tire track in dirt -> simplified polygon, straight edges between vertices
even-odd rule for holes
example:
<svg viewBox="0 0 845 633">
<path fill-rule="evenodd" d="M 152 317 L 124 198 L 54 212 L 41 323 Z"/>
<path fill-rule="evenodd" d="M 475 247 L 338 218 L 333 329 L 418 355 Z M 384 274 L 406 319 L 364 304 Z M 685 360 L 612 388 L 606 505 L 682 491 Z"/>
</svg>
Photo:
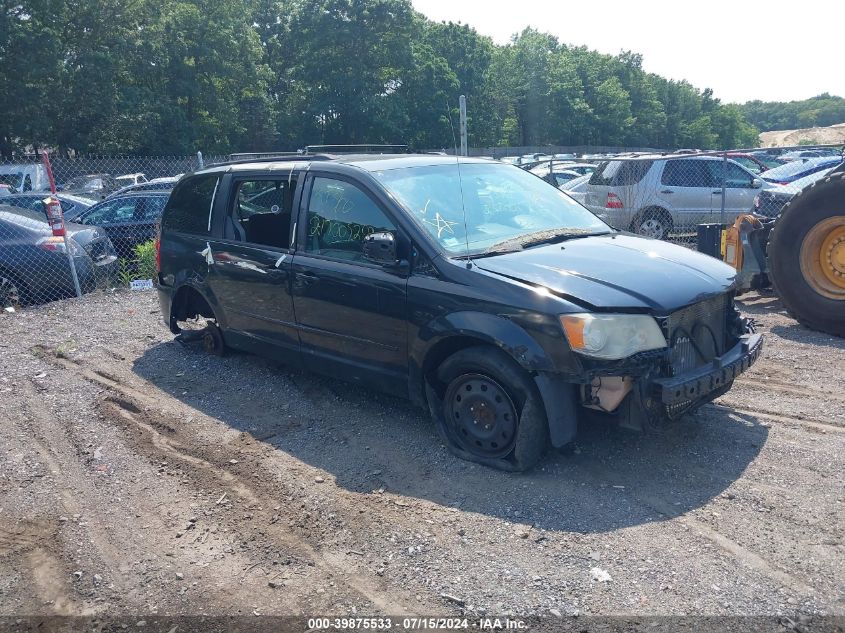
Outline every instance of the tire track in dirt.
<svg viewBox="0 0 845 633">
<path fill-rule="evenodd" d="M 802 387 L 779 380 L 770 378 L 768 379 L 761 379 L 750 377 L 741 377 L 736 381 L 741 385 L 765 391 L 771 392 L 775 395 L 780 393 L 784 393 L 816 399 L 824 399 L 835 400 L 839 402 L 845 402 L 845 394 L 833 393 L 808 387 Z"/>
<path fill-rule="evenodd" d="M 109 389 L 113 393 L 103 401 L 103 406 L 108 407 L 128 423 L 145 430 L 150 436 L 150 441 L 157 449 L 187 462 L 198 468 L 218 471 L 224 486 L 228 486 L 234 493 L 259 504 L 266 498 L 241 482 L 236 476 L 206 460 L 187 453 L 179 441 L 166 435 L 175 432 L 166 422 L 139 418 L 142 407 L 137 405 L 147 401 L 152 409 L 161 409 L 161 402 L 122 382 L 112 374 L 84 367 L 67 359 L 57 359 L 61 366 L 80 373 L 88 379 Z M 807 595 L 815 593 L 814 588 L 754 551 L 750 550 L 707 524 L 691 516 L 683 516 L 682 521 L 701 536 L 735 559 L 739 564 L 757 571 L 787 589 Z M 786 416 L 717 405 L 707 405 L 721 412 L 744 414 L 784 423 L 794 427 L 807 427 L 817 430 L 844 432 L 845 428 Z M 671 502 L 625 488 L 634 501 L 650 510 L 669 516 L 676 514 Z M 613 471 L 591 466 L 585 468 L 586 473 L 598 483 L 617 484 Z M 329 554 L 322 555 L 309 546 L 307 554 L 321 560 L 321 566 L 328 571 L 338 571 L 344 561 L 328 559 Z M 298 539 L 291 540 L 288 531 L 278 535 L 287 544 L 294 547 L 303 543 Z M 363 588 L 357 582 L 352 585 L 364 595 L 378 592 L 371 585 Z"/>
<path fill-rule="evenodd" d="M 53 420 L 53 414 L 38 395 L 36 385 L 30 383 L 24 387 L 27 396 L 24 400 L 24 409 L 28 414 L 29 422 L 32 426 L 30 437 L 32 446 L 44 462 L 56 482 L 71 481 L 87 483 L 87 472 L 75 459 L 63 462 L 59 455 L 61 446 L 66 454 L 75 455 L 73 441 L 64 434 L 49 433 L 43 426 L 44 420 Z M 124 558 L 121 547 L 112 542 L 109 532 L 98 525 L 96 521 L 89 521 L 86 527 L 92 537 L 92 541 L 97 551 L 113 569 L 118 569 Z M 80 494 L 66 485 L 56 485 L 64 515 L 82 515 L 84 511 L 78 500 Z M 115 577 L 110 580 L 117 591 L 125 595 L 128 590 L 119 578 Z M 49 437 L 49 446 L 45 441 Z"/>
<path fill-rule="evenodd" d="M 93 615 L 103 609 L 85 608 L 73 594 L 69 585 L 64 579 L 69 578 L 70 571 L 62 561 L 62 557 L 48 545 L 60 542 L 57 524 L 58 516 L 43 517 L 38 523 L 28 522 L 24 531 L 17 530 L 16 542 L 20 552 L 25 554 L 29 563 L 25 568 L 31 570 L 33 583 L 42 603 L 52 605 L 52 611 L 59 615 Z M 75 477 L 67 475 L 69 470 L 78 470 L 78 463 L 63 463 L 57 450 L 46 443 L 45 439 L 48 435 L 42 425 L 43 421 L 53 419 L 53 414 L 38 395 L 36 385 L 30 382 L 22 382 L 20 389 L 26 397 L 22 399 L 26 424 L 19 427 L 28 436 L 27 446 L 32 447 L 50 472 L 55 483 L 62 514 L 79 515 L 83 511 L 77 500 L 77 494 L 67 486 L 58 483 L 69 480 L 84 481 L 83 473 L 77 472 Z M 116 566 L 121 559 L 119 550 L 110 542 L 107 532 L 89 523 L 87 527 L 98 555 Z M 50 444 L 54 447 L 61 443 L 69 454 L 73 453 L 71 442 L 63 435 L 50 434 Z M 117 590 L 125 594 L 125 590 L 117 578 L 112 582 Z M 0 554 L 3 547 L 2 537 L 0 538 Z"/>
<path fill-rule="evenodd" d="M 725 413 L 733 413 L 757 418 L 770 421 L 781 423 L 792 428 L 798 428 L 803 427 L 809 430 L 826 433 L 830 432 L 835 433 L 845 433 L 845 426 L 833 423 L 820 422 L 763 410 L 747 408 L 731 404 L 730 399 L 724 397 L 720 399 L 726 404 L 716 404 L 712 403 L 705 405 L 705 409 L 710 408 Z"/>
<path fill-rule="evenodd" d="M 87 367 L 70 359 L 56 355 L 54 351 L 41 347 L 33 350 L 38 356 L 59 367 L 76 373 L 89 381 L 109 390 L 110 394 L 99 401 L 98 405 L 104 412 L 123 421 L 127 427 L 138 429 L 144 433 L 145 440 L 135 437 L 137 448 L 152 459 L 158 459 L 162 453 L 201 473 L 202 478 L 213 480 L 225 490 L 261 507 L 273 507 L 279 499 L 264 495 L 251 484 L 247 484 L 225 467 L 198 456 L 175 437 L 175 429 L 157 413 L 161 408 L 161 402 L 153 396 L 125 383 L 109 372 Z M 327 553 L 320 552 L 303 538 L 297 537 L 277 524 L 271 524 L 264 528 L 276 543 L 299 553 L 332 580 L 343 585 L 373 604 L 380 612 L 400 615 L 412 613 L 412 609 L 404 606 L 411 601 L 404 597 L 402 602 L 393 597 L 378 583 L 364 576 Z"/>
</svg>

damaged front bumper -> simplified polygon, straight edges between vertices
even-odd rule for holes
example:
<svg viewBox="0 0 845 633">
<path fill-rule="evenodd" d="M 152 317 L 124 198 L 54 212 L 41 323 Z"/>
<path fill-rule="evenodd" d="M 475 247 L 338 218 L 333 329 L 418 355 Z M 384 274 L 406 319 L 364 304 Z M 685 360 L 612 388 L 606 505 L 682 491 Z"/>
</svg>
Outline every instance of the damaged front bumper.
<svg viewBox="0 0 845 633">
<path fill-rule="evenodd" d="M 714 359 L 708 363 L 693 370 L 676 376 L 651 380 L 649 389 L 664 406 L 669 407 L 706 399 L 708 395 L 729 385 L 732 380 L 748 369 L 759 357 L 762 351 L 763 339 L 761 334 L 747 334 L 740 337 L 736 345 L 721 356 Z"/>
<path fill-rule="evenodd" d="M 662 350 L 640 354 L 610 366 L 593 366 L 585 380 L 573 381 L 570 377 L 549 372 L 538 372 L 535 381 L 545 405 L 552 444 L 559 448 L 575 438 L 578 420 L 583 418 L 584 410 L 591 410 L 614 416 L 621 427 L 643 431 L 660 424 L 661 420 L 674 419 L 720 396 L 728 390 L 733 380 L 748 369 L 761 356 L 763 345 L 763 335 L 750 332 L 739 337 L 733 347 L 718 357 L 694 369 L 675 376 L 666 377 L 666 352 Z"/>
</svg>

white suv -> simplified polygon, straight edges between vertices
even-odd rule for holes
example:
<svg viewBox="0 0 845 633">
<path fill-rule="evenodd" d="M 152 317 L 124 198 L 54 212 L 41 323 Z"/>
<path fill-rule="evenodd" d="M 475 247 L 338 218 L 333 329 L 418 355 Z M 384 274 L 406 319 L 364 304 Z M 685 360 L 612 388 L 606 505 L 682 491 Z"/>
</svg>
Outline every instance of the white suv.
<svg viewBox="0 0 845 633">
<path fill-rule="evenodd" d="M 614 227 L 663 240 L 671 233 L 695 233 L 697 223 L 720 222 L 724 179 L 724 220 L 731 223 L 739 214 L 752 212 L 755 197 L 759 190 L 771 186 L 734 161 L 715 156 L 696 156 L 684 155 L 673 157 L 659 155 L 604 161 L 598 165 L 586 187 L 585 206 Z"/>
</svg>

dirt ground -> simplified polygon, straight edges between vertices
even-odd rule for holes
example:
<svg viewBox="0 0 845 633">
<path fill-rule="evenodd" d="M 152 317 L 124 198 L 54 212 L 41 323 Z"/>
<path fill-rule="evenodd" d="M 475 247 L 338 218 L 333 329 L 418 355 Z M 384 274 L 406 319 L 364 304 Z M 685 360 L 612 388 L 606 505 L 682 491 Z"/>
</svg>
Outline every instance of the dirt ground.
<svg viewBox="0 0 845 633">
<path fill-rule="evenodd" d="M 240 354 L 217 358 L 176 342 L 163 324 L 152 292 L 98 294 L 0 316 L 0 615 L 162 615 L 383 614 L 561 616 L 576 614 L 845 615 L 845 341 L 807 331 L 791 320 L 773 295 L 750 295 L 743 308 L 767 335 L 765 355 L 729 394 L 654 436 L 643 436 L 601 426 L 582 428 L 574 450 L 552 453 L 530 474 L 506 474 L 457 460 L 443 447 L 425 414 L 403 401 Z"/>
<path fill-rule="evenodd" d="M 764 132 L 759 135 L 761 147 L 797 146 L 803 141 L 818 144 L 845 144 L 845 122 L 834 126 L 809 128 L 794 130 L 787 130 Z"/>
</svg>

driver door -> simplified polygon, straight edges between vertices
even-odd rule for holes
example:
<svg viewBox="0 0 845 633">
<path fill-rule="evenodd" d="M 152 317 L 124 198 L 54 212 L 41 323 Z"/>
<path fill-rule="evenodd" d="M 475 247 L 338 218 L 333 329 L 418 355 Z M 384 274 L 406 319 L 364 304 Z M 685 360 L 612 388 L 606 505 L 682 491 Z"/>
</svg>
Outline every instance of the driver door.
<svg viewBox="0 0 845 633">
<path fill-rule="evenodd" d="M 397 234 L 397 228 L 386 210 L 365 189 L 350 180 L 310 173 L 308 178 L 298 221 L 298 245 L 292 262 L 294 311 L 299 329 L 303 362 L 309 369 L 349 380 L 375 381 L 388 391 L 407 395 L 407 335 L 406 312 L 407 273 L 392 271 L 363 259 L 363 238 L 372 232 L 387 231 Z"/>
</svg>

